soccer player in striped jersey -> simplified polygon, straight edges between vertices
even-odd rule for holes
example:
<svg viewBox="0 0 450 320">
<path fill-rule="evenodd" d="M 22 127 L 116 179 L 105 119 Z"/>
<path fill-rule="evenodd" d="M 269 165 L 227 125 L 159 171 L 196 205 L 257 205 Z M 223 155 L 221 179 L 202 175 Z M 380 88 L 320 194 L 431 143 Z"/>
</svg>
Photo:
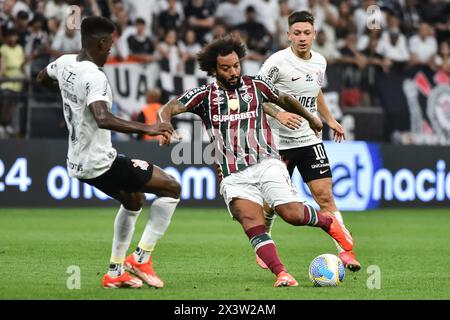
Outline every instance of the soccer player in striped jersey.
<svg viewBox="0 0 450 320">
<path fill-rule="evenodd" d="M 293 12 L 288 19 L 289 28 L 288 35 L 292 46 L 275 53 L 267 59 L 260 70 L 259 75 L 268 77 L 277 88 L 295 97 L 311 112 L 315 115 L 320 113 L 334 133 L 334 141 L 339 142 L 345 139 L 344 130 L 331 114 L 326 105 L 321 87 L 326 68 L 326 60 L 320 53 L 310 50 L 315 35 L 314 24 L 314 17 L 307 11 Z M 345 228 L 341 213 L 335 203 L 332 191 L 332 178 L 330 164 L 321 138 L 304 122 L 297 129 L 294 125 L 299 124 L 298 115 L 282 112 L 275 115 L 280 119 L 285 119 L 291 117 L 287 127 L 280 124 L 278 120 L 273 117 L 269 117 L 269 123 L 272 128 L 278 129 L 279 135 L 278 147 L 282 158 L 286 165 L 291 176 L 296 166 L 308 186 L 315 200 L 322 210 L 333 213 L 337 219 Z M 347 268 L 352 271 L 360 270 L 360 264 L 356 259 L 353 251 L 346 251 L 340 245 L 336 243 L 339 256 Z M 275 216 L 272 208 L 266 207 L 265 213 L 266 219 L 266 231 L 270 234 Z M 257 262 L 262 268 L 266 267 L 257 256 Z"/>
<path fill-rule="evenodd" d="M 320 119 L 312 114 L 290 95 L 279 92 L 271 83 L 261 76 L 241 76 L 240 61 L 245 55 L 245 46 L 240 40 L 232 37 L 226 37 L 213 41 L 204 47 L 198 57 L 200 68 L 217 79 L 212 84 L 189 90 L 180 96 L 171 100 L 159 110 L 159 118 L 162 123 L 169 122 L 172 116 L 185 112 L 193 112 L 200 116 L 208 132 L 211 142 L 215 146 L 214 156 L 220 183 L 220 191 L 233 218 L 240 222 L 255 251 L 277 278 L 274 287 L 297 286 L 297 281 L 288 272 L 278 256 L 275 244 L 265 230 L 263 207 L 264 200 L 287 222 L 296 226 L 308 225 L 322 228 L 347 250 L 351 250 L 353 246 L 352 239 L 346 235 L 341 225 L 331 213 L 319 212 L 309 205 L 302 203 L 295 188 L 292 184 L 285 164 L 281 161 L 277 150 L 273 142 L 272 132 L 267 121 L 263 107 L 264 102 L 273 102 L 294 113 L 301 115 L 316 133 L 323 129 Z M 166 144 L 170 143 L 169 139 L 163 137 L 161 143 Z"/>
</svg>

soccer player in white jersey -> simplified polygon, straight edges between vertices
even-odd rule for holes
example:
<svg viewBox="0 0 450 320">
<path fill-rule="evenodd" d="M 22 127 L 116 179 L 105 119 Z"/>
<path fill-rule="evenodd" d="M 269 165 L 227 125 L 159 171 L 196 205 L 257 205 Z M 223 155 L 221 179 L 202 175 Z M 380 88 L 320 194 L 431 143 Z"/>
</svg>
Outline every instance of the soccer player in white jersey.
<svg viewBox="0 0 450 320">
<path fill-rule="evenodd" d="M 292 95 L 298 99 L 302 105 L 315 115 L 320 114 L 325 120 L 334 133 L 334 141 L 341 142 L 345 137 L 344 130 L 331 114 L 325 102 L 321 88 L 326 69 L 326 60 L 320 53 L 311 50 L 311 45 L 316 33 L 314 29 L 314 17 L 307 11 L 293 12 L 288 19 L 288 37 L 292 46 L 275 53 L 267 59 L 260 70 L 259 75 L 268 77 L 278 89 Z M 279 138 L 279 150 L 291 176 L 296 167 L 307 184 L 315 200 L 323 211 L 332 212 L 338 220 L 344 226 L 341 214 L 335 203 L 332 191 L 332 176 L 329 161 L 321 138 L 316 135 L 310 128 L 307 121 L 300 122 L 301 118 L 297 115 L 288 113 L 283 111 L 283 114 L 271 114 L 283 120 L 283 125 L 273 117 L 269 117 L 270 126 L 278 130 Z M 336 243 L 339 256 L 347 268 L 352 271 L 360 270 L 360 264 L 356 259 L 353 251 L 345 251 Z M 275 216 L 274 211 L 266 206 L 266 230 L 270 234 Z M 257 256 L 257 263 L 262 267 L 266 267 Z"/>
<path fill-rule="evenodd" d="M 111 130 L 127 133 L 170 136 L 173 131 L 171 124 L 148 125 L 118 118 L 111 113 L 112 93 L 108 80 L 101 68 L 105 64 L 113 42 L 112 37 L 114 26 L 111 21 L 103 17 L 86 17 L 81 24 L 82 49 L 79 54 L 70 54 L 62 56 L 42 70 L 37 77 L 38 82 L 61 91 L 63 102 L 63 111 L 69 134 L 68 141 L 67 168 L 70 176 L 97 188 L 121 203 L 114 225 L 114 234 L 109 269 L 102 279 L 104 288 L 141 287 L 144 282 L 151 286 L 159 288 L 165 285 L 152 268 L 151 254 L 157 242 L 165 232 L 179 200 L 180 188 L 179 183 L 158 167 L 142 160 L 132 159 L 117 153 L 111 142 Z M 158 196 L 150 208 L 147 223 L 137 249 L 133 253 L 126 257 L 135 228 L 135 224 L 144 204 L 146 193 L 153 193 Z M 126 271 L 131 271 L 135 276 Z"/>
</svg>

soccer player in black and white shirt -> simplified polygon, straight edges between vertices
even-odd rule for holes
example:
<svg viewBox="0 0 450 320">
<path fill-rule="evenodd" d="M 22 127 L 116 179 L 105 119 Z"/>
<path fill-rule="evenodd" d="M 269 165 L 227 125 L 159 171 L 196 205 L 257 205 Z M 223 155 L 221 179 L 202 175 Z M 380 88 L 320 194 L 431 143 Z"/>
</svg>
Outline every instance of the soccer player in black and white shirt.
<svg viewBox="0 0 450 320">
<path fill-rule="evenodd" d="M 353 240 L 345 234 L 345 230 L 334 216 L 329 213 L 316 211 L 313 207 L 301 201 L 291 182 L 285 164 L 280 160 L 265 113 L 264 102 L 273 102 L 292 112 L 302 115 L 308 122 L 314 132 L 322 130 L 322 122 L 309 112 L 293 97 L 278 90 L 267 79 L 260 76 L 241 76 L 240 61 L 245 55 L 245 45 L 239 40 L 232 37 L 225 37 L 214 41 L 205 46 L 198 56 L 200 68 L 217 79 L 211 84 L 189 90 L 180 96 L 171 100 L 158 111 L 160 120 L 169 123 L 172 116 L 185 112 L 191 112 L 200 116 L 214 147 L 213 153 L 220 184 L 220 192 L 226 203 L 230 213 L 242 226 L 257 254 L 277 277 L 274 287 L 297 286 L 297 282 L 287 271 L 279 257 L 274 243 L 265 230 L 263 209 L 264 199 L 287 222 L 296 226 L 307 225 L 321 228 L 348 250 L 353 250 Z M 167 138 L 163 143 L 170 143 Z"/>
<path fill-rule="evenodd" d="M 177 181 L 158 167 L 142 160 L 132 159 L 117 153 L 111 142 L 111 130 L 126 133 L 136 133 L 154 136 L 161 135 L 169 137 L 173 130 L 170 124 L 147 125 L 142 123 L 120 119 L 111 113 L 112 93 L 108 80 L 101 69 L 106 61 L 113 43 L 112 36 L 115 27 L 111 21 L 103 17 L 86 17 L 81 25 L 82 49 L 79 54 L 70 54 L 62 56 L 39 72 L 37 79 L 40 83 L 60 90 L 63 101 L 63 112 L 69 133 L 68 142 L 67 167 L 70 176 L 97 188 L 121 203 L 114 225 L 114 235 L 109 270 L 102 280 L 104 288 L 141 287 L 143 283 L 159 288 L 163 286 L 163 281 L 157 276 L 152 267 L 151 254 L 158 240 L 166 230 L 179 200 L 180 186 Z M 158 197 L 150 208 L 148 220 L 143 234 L 135 252 L 125 257 L 135 229 L 135 224 L 144 204 L 146 193 L 155 193 Z M 137 277 L 130 275 L 125 269 L 134 273 Z"/>
<path fill-rule="evenodd" d="M 320 53 L 311 50 L 311 45 L 316 33 L 314 29 L 314 17 L 307 11 L 293 12 L 288 19 L 289 28 L 288 35 L 291 44 L 288 48 L 278 51 L 267 59 L 260 70 L 259 75 L 268 77 L 278 89 L 295 97 L 314 115 L 320 114 L 325 120 L 334 133 L 334 141 L 341 142 L 345 137 L 344 128 L 334 119 L 326 105 L 321 88 L 326 69 L 326 60 Z M 329 161 L 321 138 L 297 115 L 280 111 L 276 115 L 286 126 L 273 117 L 268 117 L 271 127 L 278 130 L 278 147 L 283 160 L 286 164 L 291 176 L 296 166 L 308 186 L 315 200 L 319 205 L 321 210 L 333 213 L 340 223 L 344 226 L 341 214 L 335 203 L 332 191 L 332 176 Z M 360 268 L 360 264 L 356 259 L 353 251 L 345 251 L 336 243 L 340 258 L 348 269 L 357 272 Z M 266 207 L 266 230 L 270 234 L 275 216 L 273 210 Z M 257 261 L 260 266 L 266 268 L 258 257 Z"/>
</svg>

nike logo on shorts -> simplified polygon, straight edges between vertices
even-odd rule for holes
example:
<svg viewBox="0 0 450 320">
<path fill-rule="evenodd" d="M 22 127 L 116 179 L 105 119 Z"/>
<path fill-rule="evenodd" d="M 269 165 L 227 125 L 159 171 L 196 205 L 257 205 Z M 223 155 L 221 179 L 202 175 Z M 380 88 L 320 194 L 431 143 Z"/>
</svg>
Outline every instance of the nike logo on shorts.
<svg viewBox="0 0 450 320">
<path fill-rule="evenodd" d="M 329 170 L 330 169 L 325 169 L 327 170 L 320 170 L 320 174 L 323 174 Z"/>
<path fill-rule="evenodd" d="M 301 76 L 296 78 L 294 77 L 292 77 L 291 80 L 294 81 L 295 81 L 301 78 Z"/>
</svg>

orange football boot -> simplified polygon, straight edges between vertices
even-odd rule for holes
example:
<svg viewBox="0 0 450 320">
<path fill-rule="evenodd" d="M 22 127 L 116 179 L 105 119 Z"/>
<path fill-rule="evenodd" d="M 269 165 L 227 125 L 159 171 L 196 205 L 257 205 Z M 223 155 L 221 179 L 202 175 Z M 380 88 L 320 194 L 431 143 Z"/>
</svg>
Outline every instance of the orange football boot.
<svg viewBox="0 0 450 320">
<path fill-rule="evenodd" d="M 135 277 L 134 277 L 127 272 L 124 272 L 121 276 L 117 277 L 112 277 L 107 274 L 105 274 L 102 280 L 102 284 L 104 288 L 108 289 L 113 288 L 115 289 L 120 288 L 140 288 L 143 284 L 143 283 L 139 278 Z"/>
<path fill-rule="evenodd" d="M 277 276 L 277 280 L 274 285 L 274 287 L 281 287 L 298 286 L 298 283 L 293 276 L 292 276 L 288 273 L 284 271 L 281 271 Z"/>
<path fill-rule="evenodd" d="M 126 270 L 131 272 L 141 279 L 150 286 L 157 288 L 161 288 L 164 286 L 164 282 L 160 279 L 152 267 L 152 256 L 147 263 L 140 264 L 134 259 L 134 255 L 130 254 L 125 260 L 124 265 Z"/>
<path fill-rule="evenodd" d="M 344 227 L 341 224 L 334 216 L 329 217 L 333 220 L 328 231 L 326 231 L 332 238 L 336 240 L 343 250 L 347 251 L 351 251 L 353 248 L 353 240 L 351 235 L 349 231 Z"/>
<path fill-rule="evenodd" d="M 343 263 L 345 268 L 347 268 L 351 271 L 355 272 L 360 270 L 361 266 L 361 265 L 356 259 L 355 255 L 353 251 L 346 251 L 339 253 L 339 257 Z"/>
</svg>

